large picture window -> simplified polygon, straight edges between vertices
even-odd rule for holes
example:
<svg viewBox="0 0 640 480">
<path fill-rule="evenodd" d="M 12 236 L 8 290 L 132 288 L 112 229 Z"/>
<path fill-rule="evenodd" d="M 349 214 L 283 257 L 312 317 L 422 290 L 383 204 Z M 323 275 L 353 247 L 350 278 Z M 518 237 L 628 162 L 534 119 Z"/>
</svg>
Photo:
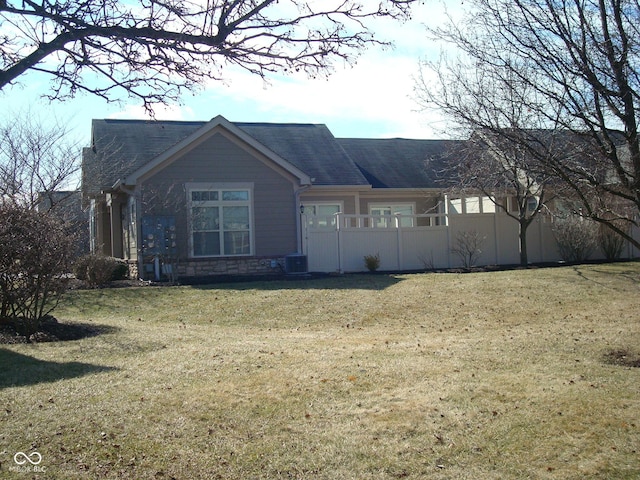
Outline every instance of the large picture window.
<svg viewBox="0 0 640 480">
<path fill-rule="evenodd" d="M 190 189 L 188 193 L 189 197 L 191 239 L 192 256 L 197 257 L 251 255 L 251 190 L 243 188 L 222 188 L 208 189 L 195 187 Z"/>
</svg>

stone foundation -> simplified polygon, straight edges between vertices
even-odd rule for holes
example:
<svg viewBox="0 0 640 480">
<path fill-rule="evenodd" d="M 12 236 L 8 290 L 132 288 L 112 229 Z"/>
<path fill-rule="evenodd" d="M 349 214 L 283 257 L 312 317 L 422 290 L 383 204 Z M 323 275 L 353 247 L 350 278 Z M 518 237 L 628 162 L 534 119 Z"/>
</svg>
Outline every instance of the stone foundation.
<svg viewBox="0 0 640 480">
<path fill-rule="evenodd" d="M 133 260 L 127 260 L 128 268 L 129 273 L 128 274 L 129 279 L 134 280 L 136 280 L 140 278 L 138 269 L 139 270 L 137 261 Z"/>
<path fill-rule="evenodd" d="M 263 275 L 270 275 L 284 273 L 285 260 L 284 257 L 224 257 L 212 259 L 196 259 L 180 260 L 172 265 L 175 280 L 190 278 L 224 276 Z M 153 280 L 154 276 L 153 270 L 150 271 L 148 265 L 145 266 L 142 278 L 145 280 Z M 137 263 L 134 265 L 130 265 L 130 274 L 134 279 L 133 273 L 137 274 L 138 267 Z M 166 270 L 163 279 L 169 279 Z"/>
<path fill-rule="evenodd" d="M 178 276 L 196 277 L 222 275 L 248 275 L 271 274 L 283 272 L 284 264 L 284 258 L 255 258 L 231 257 L 227 258 L 200 260 L 191 260 L 178 265 Z M 275 261 L 275 266 L 272 268 L 272 261 Z"/>
</svg>

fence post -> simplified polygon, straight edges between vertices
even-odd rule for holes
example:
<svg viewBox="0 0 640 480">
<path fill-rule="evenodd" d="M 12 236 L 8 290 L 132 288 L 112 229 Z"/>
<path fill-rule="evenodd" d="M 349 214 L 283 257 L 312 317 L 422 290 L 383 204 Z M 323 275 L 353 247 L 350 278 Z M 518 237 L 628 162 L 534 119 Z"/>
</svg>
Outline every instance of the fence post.
<svg viewBox="0 0 640 480">
<path fill-rule="evenodd" d="M 397 253 L 397 258 L 398 270 L 403 270 L 403 246 L 402 229 L 401 214 L 397 213 L 395 216 L 396 229 Z"/>
<path fill-rule="evenodd" d="M 337 252 L 338 272 L 343 274 L 343 269 L 342 267 L 344 258 L 343 260 L 342 235 L 342 224 L 343 219 L 340 212 L 334 214 L 336 218 L 336 223 L 335 221 L 336 229 L 336 244 Z"/>
<path fill-rule="evenodd" d="M 446 231 L 446 244 L 447 268 L 451 268 L 451 234 L 450 211 L 449 198 L 448 194 L 444 194 L 444 212 Z"/>
</svg>

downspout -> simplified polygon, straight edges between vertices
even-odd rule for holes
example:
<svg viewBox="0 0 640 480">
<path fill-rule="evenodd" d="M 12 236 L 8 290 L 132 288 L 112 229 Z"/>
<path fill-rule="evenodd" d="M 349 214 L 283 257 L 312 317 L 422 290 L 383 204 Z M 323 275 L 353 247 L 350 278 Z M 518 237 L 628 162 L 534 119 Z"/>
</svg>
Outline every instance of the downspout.
<svg viewBox="0 0 640 480">
<path fill-rule="evenodd" d="M 298 252 L 297 253 L 303 254 L 302 222 L 301 219 L 302 215 L 300 199 L 300 195 L 312 187 L 311 183 L 307 185 L 303 185 L 294 192 L 294 203 L 296 223 L 297 248 Z"/>
</svg>

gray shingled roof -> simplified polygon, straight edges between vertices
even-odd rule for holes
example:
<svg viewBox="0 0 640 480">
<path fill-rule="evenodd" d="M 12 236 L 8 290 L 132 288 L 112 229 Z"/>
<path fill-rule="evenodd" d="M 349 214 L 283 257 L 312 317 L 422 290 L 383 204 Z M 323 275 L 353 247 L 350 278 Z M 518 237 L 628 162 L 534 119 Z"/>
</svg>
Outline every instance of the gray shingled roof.
<svg viewBox="0 0 640 480">
<path fill-rule="evenodd" d="M 281 124 L 259 123 L 233 123 L 272 151 L 290 162 L 311 177 L 314 185 L 370 185 L 352 160 L 340 146 L 333 135 L 325 125 L 319 124 Z"/>
<path fill-rule="evenodd" d="M 437 184 L 438 171 L 445 153 L 455 142 L 446 140 L 362 139 L 336 139 L 324 124 L 232 123 L 270 150 L 311 177 L 314 185 L 327 185 L 372 186 L 376 188 L 435 188 L 441 186 Z M 92 146 L 83 151 L 83 192 L 90 195 L 111 187 L 119 180 L 123 179 L 202 127 L 206 122 L 119 120 L 92 120 Z M 427 159 L 431 160 L 427 169 Z"/>
<path fill-rule="evenodd" d="M 94 119 L 92 123 L 92 147 L 83 149 L 83 193 L 91 195 L 111 187 L 117 182 L 144 165 L 163 152 L 203 126 L 207 122 L 157 121 Z"/>
<path fill-rule="evenodd" d="M 355 162 L 369 182 L 373 188 L 441 188 L 449 186 L 443 176 L 447 159 L 447 155 L 464 141 L 452 140 L 377 139 L 365 139 L 339 138 L 338 142 Z"/>
</svg>

